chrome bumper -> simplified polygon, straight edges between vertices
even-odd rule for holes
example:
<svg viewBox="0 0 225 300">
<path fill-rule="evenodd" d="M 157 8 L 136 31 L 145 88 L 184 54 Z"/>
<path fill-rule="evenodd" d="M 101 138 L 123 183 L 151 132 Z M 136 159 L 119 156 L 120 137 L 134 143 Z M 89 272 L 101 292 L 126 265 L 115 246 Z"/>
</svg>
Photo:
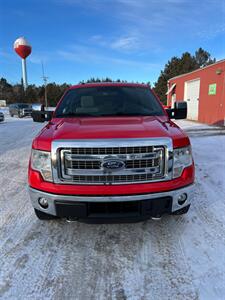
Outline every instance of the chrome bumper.
<svg viewBox="0 0 225 300">
<path fill-rule="evenodd" d="M 183 208 L 190 204 L 192 199 L 194 195 L 194 184 L 193 184 L 186 187 L 176 190 L 158 193 L 143 194 L 137 195 L 132 195 L 110 196 L 84 196 L 62 195 L 48 193 L 34 189 L 29 186 L 29 192 L 31 201 L 34 208 L 44 212 L 48 214 L 56 215 L 55 203 L 56 201 L 85 202 L 116 202 L 131 201 L 146 200 L 155 199 L 163 197 L 172 197 L 172 204 L 171 213 Z M 48 208 L 44 209 L 38 204 L 38 199 L 43 197 L 48 200 Z M 178 202 L 178 198 L 183 193 L 187 193 L 187 198 L 186 202 L 181 206 Z"/>
</svg>

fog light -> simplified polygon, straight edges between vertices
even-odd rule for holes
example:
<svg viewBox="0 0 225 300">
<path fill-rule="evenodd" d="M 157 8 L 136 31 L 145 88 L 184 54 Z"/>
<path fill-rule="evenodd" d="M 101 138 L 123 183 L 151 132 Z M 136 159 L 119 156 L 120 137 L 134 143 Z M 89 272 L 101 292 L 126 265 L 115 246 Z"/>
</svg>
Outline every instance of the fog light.
<svg viewBox="0 0 225 300">
<path fill-rule="evenodd" d="M 45 209 L 48 207 L 48 200 L 45 198 L 42 197 L 38 199 L 38 202 L 41 207 Z"/>
<path fill-rule="evenodd" d="M 182 205 L 186 202 L 187 198 L 187 194 L 185 193 L 181 194 L 178 198 L 178 204 L 181 205 Z"/>
</svg>

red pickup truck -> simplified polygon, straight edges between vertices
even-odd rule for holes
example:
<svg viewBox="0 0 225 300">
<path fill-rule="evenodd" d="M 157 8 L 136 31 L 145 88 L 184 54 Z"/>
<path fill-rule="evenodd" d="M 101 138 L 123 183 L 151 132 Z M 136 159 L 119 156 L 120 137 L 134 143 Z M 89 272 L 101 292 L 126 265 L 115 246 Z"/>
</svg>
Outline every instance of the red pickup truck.
<svg viewBox="0 0 225 300">
<path fill-rule="evenodd" d="M 189 138 L 171 119 L 179 119 L 186 118 L 187 112 L 187 107 L 185 102 L 176 103 L 174 108 L 165 110 L 158 99 L 148 85 L 121 83 L 99 83 L 97 84 L 84 84 L 73 86 L 67 90 L 58 104 L 54 112 L 44 111 L 32 112 L 33 120 L 39 122 L 49 121 L 33 141 L 29 169 L 29 193 L 36 214 L 39 219 L 50 219 L 58 217 L 89 222 L 110 222 L 137 221 L 149 218 L 159 218 L 164 214 L 185 214 L 188 210 L 193 196 L 194 166 Z"/>
</svg>

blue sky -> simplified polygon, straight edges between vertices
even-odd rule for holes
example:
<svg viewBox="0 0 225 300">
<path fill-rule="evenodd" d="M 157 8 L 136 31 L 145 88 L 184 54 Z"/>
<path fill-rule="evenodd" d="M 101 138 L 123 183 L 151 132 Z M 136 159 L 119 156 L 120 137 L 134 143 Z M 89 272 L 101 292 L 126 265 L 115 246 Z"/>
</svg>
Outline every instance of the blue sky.
<svg viewBox="0 0 225 300">
<path fill-rule="evenodd" d="M 179 56 L 185 51 L 194 52 L 197 48 L 202 47 L 211 53 L 217 60 L 225 58 L 225 0 L 92 0 L 13 0 L 0 0 L 0 77 L 4 77 L 11 83 L 19 82 L 21 77 L 21 62 L 18 56 L 13 52 L 13 43 L 19 36 L 24 36 L 32 46 L 32 54 L 27 60 L 29 83 L 42 84 L 41 60 L 44 62 L 45 70 L 50 82 L 54 81 L 60 83 L 65 82 L 73 84 L 91 77 L 110 77 L 114 80 L 118 78 L 133 81 L 155 82 L 164 66 L 172 56 Z"/>
</svg>

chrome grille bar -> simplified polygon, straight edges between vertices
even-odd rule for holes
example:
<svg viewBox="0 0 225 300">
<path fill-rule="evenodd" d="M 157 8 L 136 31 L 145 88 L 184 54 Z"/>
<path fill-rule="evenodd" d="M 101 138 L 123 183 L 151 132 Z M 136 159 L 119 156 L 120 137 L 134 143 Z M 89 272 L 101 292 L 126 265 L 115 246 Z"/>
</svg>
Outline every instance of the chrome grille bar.
<svg viewBox="0 0 225 300">
<path fill-rule="evenodd" d="M 134 147 L 109 147 L 89 148 L 72 148 L 71 154 L 85 155 L 89 155 L 87 154 L 94 155 L 105 155 L 122 154 L 126 154 L 143 153 L 147 153 L 152 152 L 152 146 L 138 146 Z"/>
<path fill-rule="evenodd" d="M 67 160 L 74 161 L 82 160 L 86 161 L 91 160 L 89 161 L 95 160 L 99 160 L 104 159 L 106 155 L 95 154 L 89 155 L 84 154 L 86 155 L 80 154 L 82 155 L 76 154 L 72 154 L 69 152 L 65 152 L 65 159 Z M 120 154 L 116 156 L 122 159 L 150 159 L 159 158 L 160 156 L 159 150 L 158 152 L 156 149 L 156 152 L 147 153 L 131 154 L 126 155 Z M 67 149 L 67 151 L 73 151 L 73 149 Z M 112 154 L 108 154 L 108 155 L 112 155 L 115 153 L 110 153 Z"/>
<path fill-rule="evenodd" d="M 112 176 L 114 176 L 112 172 L 110 173 L 111 172 L 106 173 L 102 168 L 100 169 L 80 169 L 66 168 L 66 170 L 65 174 L 68 175 L 74 175 L 72 176 L 79 175 L 85 175 L 89 176 L 93 175 L 100 176 L 106 174 Z M 157 174 L 157 173 L 162 175 L 162 173 L 159 166 L 155 167 L 148 168 L 148 170 L 145 169 L 147 168 L 142 168 L 126 169 L 119 171 L 115 172 L 116 175 L 131 175 L 135 173 L 140 173 Z"/>
</svg>

